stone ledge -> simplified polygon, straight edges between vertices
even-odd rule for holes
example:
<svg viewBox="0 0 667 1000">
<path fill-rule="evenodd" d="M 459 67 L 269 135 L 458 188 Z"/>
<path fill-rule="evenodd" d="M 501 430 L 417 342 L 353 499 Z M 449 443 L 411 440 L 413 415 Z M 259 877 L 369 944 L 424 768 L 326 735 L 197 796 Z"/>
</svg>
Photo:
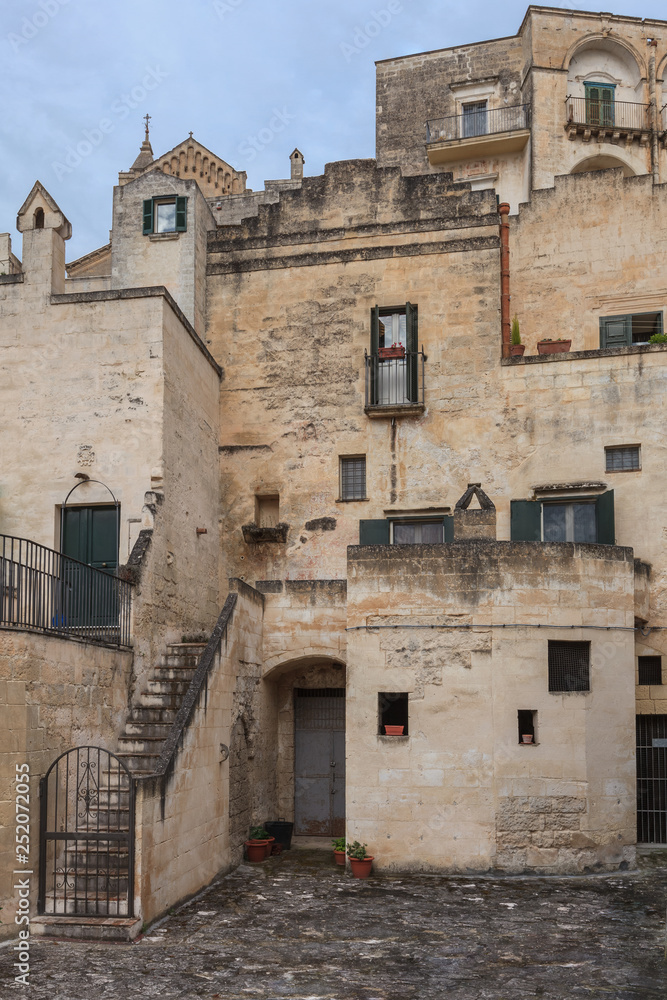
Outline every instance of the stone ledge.
<svg viewBox="0 0 667 1000">
<path fill-rule="evenodd" d="M 667 344 L 640 344 L 609 348 L 601 348 L 592 350 L 560 352 L 552 354 L 537 355 L 509 358 L 501 358 L 501 367 L 512 367 L 530 364 L 545 364 L 565 362 L 569 360 L 585 360 L 603 357 L 614 357 L 618 356 L 659 353 L 667 351 Z"/>
<path fill-rule="evenodd" d="M 290 526 L 286 522 L 281 522 L 274 526 L 261 527 L 254 523 L 250 523 L 242 526 L 242 531 L 245 542 L 249 544 L 272 543 L 286 543 Z"/>
</svg>

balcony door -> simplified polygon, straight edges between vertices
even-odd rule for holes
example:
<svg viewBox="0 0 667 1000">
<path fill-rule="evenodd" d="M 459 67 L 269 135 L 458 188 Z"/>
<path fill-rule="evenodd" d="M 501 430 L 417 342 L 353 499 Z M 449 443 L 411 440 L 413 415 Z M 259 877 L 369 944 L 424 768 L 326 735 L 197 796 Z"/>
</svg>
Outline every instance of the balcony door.
<svg viewBox="0 0 667 1000">
<path fill-rule="evenodd" d="M 486 134 L 488 130 L 487 115 L 487 101 L 483 100 L 462 105 L 462 137 L 466 138 L 478 136 Z"/>
<path fill-rule="evenodd" d="M 610 127 L 614 125 L 615 116 L 614 112 L 615 86 L 610 84 L 592 83 L 585 83 L 586 113 L 586 123 L 597 126 Z"/>
<path fill-rule="evenodd" d="M 63 522 L 63 539 L 62 550 L 63 554 L 98 569 L 111 573 L 118 567 L 118 507 L 112 505 L 79 506 L 65 507 L 62 512 Z"/>
<path fill-rule="evenodd" d="M 117 581 L 113 578 L 118 565 L 118 552 L 119 508 L 115 505 L 66 506 L 62 510 L 62 553 L 78 562 L 64 561 L 61 580 L 61 591 L 54 623 L 85 630 L 118 624 L 119 608 Z M 88 567 L 109 575 L 110 579 L 91 571 Z"/>
</svg>

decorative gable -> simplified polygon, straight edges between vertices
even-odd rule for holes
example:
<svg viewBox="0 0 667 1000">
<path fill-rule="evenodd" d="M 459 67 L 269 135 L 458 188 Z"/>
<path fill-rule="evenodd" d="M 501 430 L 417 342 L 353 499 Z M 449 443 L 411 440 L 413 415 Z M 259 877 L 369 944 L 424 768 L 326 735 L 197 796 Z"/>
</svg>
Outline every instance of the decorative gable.
<svg viewBox="0 0 667 1000">
<path fill-rule="evenodd" d="M 217 198 L 225 195 L 245 192 L 247 175 L 245 171 L 237 171 L 228 163 L 213 153 L 191 136 L 166 153 L 144 166 L 137 160 L 130 172 L 119 174 L 119 181 L 122 185 L 149 171 L 159 170 L 166 175 L 195 180 L 205 198 Z"/>
</svg>

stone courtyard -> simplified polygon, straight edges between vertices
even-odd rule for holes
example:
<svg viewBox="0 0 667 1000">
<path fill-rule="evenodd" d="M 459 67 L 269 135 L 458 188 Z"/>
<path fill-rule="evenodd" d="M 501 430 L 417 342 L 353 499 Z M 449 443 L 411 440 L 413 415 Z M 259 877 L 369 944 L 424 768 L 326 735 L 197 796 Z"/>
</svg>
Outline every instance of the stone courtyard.
<svg viewBox="0 0 667 1000">
<path fill-rule="evenodd" d="M 334 864 L 328 851 L 298 848 L 257 866 L 244 864 L 147 929 L 134 945 L 52 941 L 32 941 L 29 995 L 36 1000 L 132 1000 L 139 997 L 283 1000 L 452 1000 L 513 1000 L 518 996 L 543 1000 L 648 1000 L 667 996 L 665 949 L 667 890 L 667 859 L 658 852 L 642 857 L 639 870 L 603 875 L 567 877 L 382 875 L 362 883 Z M 0 950 L 0 972 L 4 988 L 16 994 L 25 988 L 13 985 L 12 949 Z"/>
</svg>

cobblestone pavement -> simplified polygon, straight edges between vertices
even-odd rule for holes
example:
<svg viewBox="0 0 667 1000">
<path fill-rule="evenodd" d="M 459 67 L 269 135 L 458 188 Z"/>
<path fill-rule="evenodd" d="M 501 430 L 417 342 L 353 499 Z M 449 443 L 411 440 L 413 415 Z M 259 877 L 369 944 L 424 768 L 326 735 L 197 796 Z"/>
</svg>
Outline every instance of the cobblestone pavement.
<svg viewBox="0 0 667 1000">
<path fill-rule="evenodd" d="M 148 998 L 219 998 L 223 1000 L 433 1000 L 534 1000 L 647 1000 L 667 998 L 667 963 L 664 959 L 667 867 L 649 867 L 609 876 L 560 878 L 376 876 L 365 882 L 355 880 L 321 851 L 294 850 L 259 866 L 243 865 L 150 929 L 139 942 L 131 945 L 34 941 L 31 947 L 30 989 L 13 984 L 12 949 L 0 949 L 0 979 L 6 996 L 23 992 L 33 1000 L 94 1000 Z"/>
</svg>

